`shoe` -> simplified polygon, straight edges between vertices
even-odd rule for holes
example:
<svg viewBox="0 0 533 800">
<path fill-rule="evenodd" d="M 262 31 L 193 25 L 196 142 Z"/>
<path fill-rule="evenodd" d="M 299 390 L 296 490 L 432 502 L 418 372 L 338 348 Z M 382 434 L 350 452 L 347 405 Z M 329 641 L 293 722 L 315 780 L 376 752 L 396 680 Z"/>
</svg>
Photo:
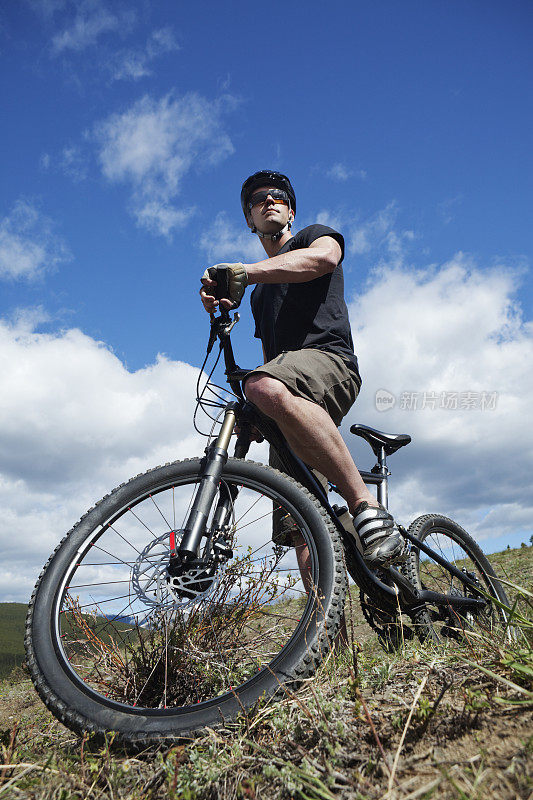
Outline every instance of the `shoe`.
<svg viewBox="0 0 533 800">
<path fill-rule="evenodd" d="M 388 566 L 403 560 L 404 540 L 395 524 L 393 517 L 381 506 L 371 506 L 365 500 L 356 507 L 353 517 L 354 526 L 359 536 L 363 551 L 363 557 L 370 566 Z"/>
</svg>

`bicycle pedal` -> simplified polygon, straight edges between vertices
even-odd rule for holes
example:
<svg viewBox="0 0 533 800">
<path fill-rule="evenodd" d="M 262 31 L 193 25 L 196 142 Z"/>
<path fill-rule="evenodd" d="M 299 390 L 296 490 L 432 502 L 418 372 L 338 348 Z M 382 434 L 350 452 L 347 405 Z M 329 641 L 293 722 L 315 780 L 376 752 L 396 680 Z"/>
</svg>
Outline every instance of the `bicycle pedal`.
<svg viewBox="0 0 533 800">
<path fill-rule="evenodd" d="M 397 566 L 405 564 L 408 558 L 409 554 L 409 550 L 405 542 L 403 549 L 399 554 L 392 558 L 390 565 L 393 566 Z"/>
</svg>

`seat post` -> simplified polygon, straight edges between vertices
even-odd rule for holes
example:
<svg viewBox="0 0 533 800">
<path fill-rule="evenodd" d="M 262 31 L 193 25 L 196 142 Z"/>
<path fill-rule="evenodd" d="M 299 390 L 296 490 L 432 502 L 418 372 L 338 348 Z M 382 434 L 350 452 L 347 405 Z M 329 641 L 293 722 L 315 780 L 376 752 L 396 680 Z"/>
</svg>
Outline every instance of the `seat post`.
<svg viewBox="0 0 533 800">
<path fill-rule="evenodd" d="M 379 451 L 378 460 L 376 466 L 373 471 L 382 476 L 382 480 L 377 485 L 377 500 L 384 508 L 388 509 L 388 478 L 389 472 L 387 466 L 385 448 L 383 445 Z"/>
</svg>

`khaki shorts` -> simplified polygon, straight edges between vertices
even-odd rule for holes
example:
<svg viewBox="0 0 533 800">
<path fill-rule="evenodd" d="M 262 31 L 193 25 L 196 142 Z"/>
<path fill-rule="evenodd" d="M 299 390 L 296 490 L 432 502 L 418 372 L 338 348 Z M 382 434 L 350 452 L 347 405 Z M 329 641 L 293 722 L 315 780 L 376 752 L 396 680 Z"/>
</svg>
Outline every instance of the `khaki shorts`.
<svg viewBox="0 0 533 800">
<path fill-rule="evenodd" d="M 338 426 L 355 401 L 361 385 L 361 380 L 357 370 L 340 356 L 332 353 L 314 349 L 285 352 L 250 373 L 250 375 L 259 374 L 266 374 L 279 380 L 294 394 L 317 404 L 326 410 L 334 422 Z M 292 534 L 297 532 L 297 527 L 292 517 L 280 509 L 273 509 L 273 532 L 272 539 L 276 545 L 292 546 Z M 275 451 L 271 447 L 269 461 L 269 465 L 283 472 L 282 465 Z M 327 492 L 328 480 L 315 470 L 312 470 Z"/>
<path fill-rule="evenodd" d="M 322 406 L 338 426 L 355 401 L 361 385 L 361 379 L 356 369 L 339 355 L 316 349 L 305 349 L 294 351 L 287 351 L 249 373 L 247 379 L 252 375 L 266 374 L 282 382 L 294 394 Z"/>
</svg>

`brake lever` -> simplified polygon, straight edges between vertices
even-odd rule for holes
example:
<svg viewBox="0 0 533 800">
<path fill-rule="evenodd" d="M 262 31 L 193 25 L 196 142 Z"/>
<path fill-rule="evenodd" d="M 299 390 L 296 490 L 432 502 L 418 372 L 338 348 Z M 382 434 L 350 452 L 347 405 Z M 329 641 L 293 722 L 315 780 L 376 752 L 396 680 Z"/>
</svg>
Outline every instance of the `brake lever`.
<svg viewBox="0 0 533 800">
<path fill-rule="evenodd" d="M 218 336 L 222 335 L 227 336 L 230 334 L 233 328 L 240 321 L 240 316 L 238 312 L 235 312 L 233 320 L 231 319 L 228 311 L 221 311 L 221 315 L 217 317 L 214 313 L 210 313 L 211 321 L 211 328 L 208 342 L 207 351 L 209 355 Z"/>
<path fill-rule="evenodd" d="M 238 312 L 235 312 L 234 316 L 233 321 L 232 320 L 229 325 L 225 330 L 223 334 L 228 335 L 239 321 L 240 320 L 240 316 Z"/>
</svg>

